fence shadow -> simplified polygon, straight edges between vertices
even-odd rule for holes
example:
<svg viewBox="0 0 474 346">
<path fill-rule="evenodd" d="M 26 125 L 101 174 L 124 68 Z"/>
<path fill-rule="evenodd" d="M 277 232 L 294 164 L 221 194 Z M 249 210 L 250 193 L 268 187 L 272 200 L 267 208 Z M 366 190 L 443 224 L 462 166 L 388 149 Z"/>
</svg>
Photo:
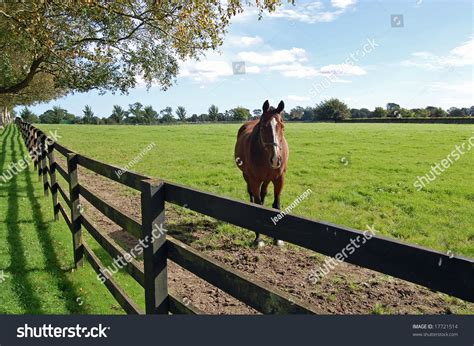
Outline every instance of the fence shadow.
<svg viewBox="0 0 474 346">
<path fill-rule="evenodd" d="M 33 283 L 29 278 L 29 270 L 27 270 L 27 262 L 25 254 L 25 250 L 21 236 L 21 230 L 19 226 L 19 207 L 17 194 L 18 192 L 18 175 L 14 175 L 8 183 L 8 205 L 6 218 L 5 222 L 7 226 L 7 241 L 11 258 L 11 262 L 8 270 L 11 276 L 12 286 L 21 306 L 26 313 L 31 314 L 40 314 L 44 313 L 41 308 L 41 304 Z M 11 150 L 11 158 L 14 163 L 18 160 L 17 149 L 15 143 L 19 143 L 15 140 L 16 130 L 10 130 L 14 127 L 9 125 L 9 134 Z M 6 144 L 3 149 L 6 150 Z M 5 160 L 5 154 L 2 159 Z"/>
<path fill-rule="evenodd" d="M 64 294 L 65 302 L 65 306 L 69 313 L 80 313 L 84 312 L 84 308 L 75 301 L 79 295 L 71 281 L 67 278 L 66 273 L 73 268 L 72 264 L 66 268 L 63 269 L 54 249 L 54 245 L 50 235 L 50 228 L 49 223 L 52 221 L 46 221 L 36 197 L 34 194 L 34 188 L 32 180 L 32 175 L 30 170 L 25 170 L 24 175 L 26 186 L 26 192 L 32 212 L 34 227 L 44 256 L 46 271 L 53 277 L 58 290 Z M 16 134 L 17 142 L 21 149 L 21 153 L 23 157 L 27 154 L 25 150 L 25 146 L 21 143 L 21 138 Z"/>
</svg>

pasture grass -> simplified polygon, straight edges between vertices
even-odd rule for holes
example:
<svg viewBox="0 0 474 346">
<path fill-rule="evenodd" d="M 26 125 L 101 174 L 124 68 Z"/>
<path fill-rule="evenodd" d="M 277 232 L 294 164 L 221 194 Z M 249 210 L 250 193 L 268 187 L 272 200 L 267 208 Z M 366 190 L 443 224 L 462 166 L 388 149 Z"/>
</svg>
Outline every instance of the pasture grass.
<svg viewBox="0 0 474 346">
<path fill-rule="evenodd" d="M 439 250 L 474 257 L 474 150 L 465 153 L 434 181 L 418 192 L 413 184 L 417 177 L 428 173 L 433 164 L 439 162 L 455 149 L 455 145 L 465 143 L 474 133 L 474 125 L 416 124 L 368 124 L 290 123 L 285 126 L 290 149 L 289 165 L 281 206 L 287 206 L 309 188 L 313 192 L 292 211 L 296 214 L 364 230 L 371 225 L 382 235 Z M 61 144 L 90 157 L 124 167 L 152 142 L 157 146 L 146 154 L 131 170 L 194 187 L 207 191 L 248 201 L 244 180 L 234 161 L 233 152 L 239 124 L 182 125 L 162 126 L 117 126 L 49 125 L 41 124 L 40 128 L 47 131 L 58 130 Z M 234 227 L 219 223 L 217 234 L 209 235 L 211 237 L 242 231 Z M 250 246 L 251 233 L 242 240 L 242 246 Z M 270 192 L 265 205 L 270 206 L 273 198 Z"/>
<path fill-rule="evenodd" d="M 123 314 L 124 312 L 107 290 L 97 279 L 93 268 L 85 261 L 84 267 L 77 270 L 73 266 L 71 233 L 63 220 L 54 222 L 51 197 L 47 198 L 43 196 L 42 184 L 38 182 L 37 174 L 31 166 L 27 169 L 20 172 L 6 183 L 0 184 L 0 272 L 5 275 L 0 282 L 0 314 Z M 0 136 L 0 173 L 5 172 L 10 164 L 18 162 L 28 154 L 16 126 L 9 126 Z M 141 291 L 122 273 L 117 273 L 115 277 L 143 307 Z M 110 260 L 96 242 L 91 244 L 105 263 L 110 264 Z"/>
</svg>

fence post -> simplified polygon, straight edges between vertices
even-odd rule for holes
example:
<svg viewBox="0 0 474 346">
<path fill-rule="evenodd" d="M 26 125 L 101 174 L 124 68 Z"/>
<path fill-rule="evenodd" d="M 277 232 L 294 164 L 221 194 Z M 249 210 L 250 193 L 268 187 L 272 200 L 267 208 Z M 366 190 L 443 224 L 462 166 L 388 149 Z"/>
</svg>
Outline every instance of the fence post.
<svg viewBox="0 0 474 346">
<path fill-rule="evenodd" d="M 143 180 L 141 184 L 142 237 L 145 244 L 144 249 L 145 300 L 146 314 L 168 314 L 169 310 L 169 305 L 167 281 L 167 263 L 166 234 L 164 233 L 165 217 L 165 185 L 163 182 L 154 180 Z"/>
<path fill-rule="evenodd" d="M 59 216 L 58 195 L 58 189 L 56 173 L 56 164 L 54 152 L 54 143 L 52 140 L 48 140 L 48 151 L 47 155 L 49 163 L 49 167 L 51 187 L 52 198 L 54 214 L 54 220 L 57 221 L 59 220 Z"/>
<path fill-rule="evenodd" d="M 38 168 L 38 154 L 37 137 L 37 133 L 36 129 L 32 126 L 32 131 L 33 135 L 32 140 L 32 149 L 33 149 L 35 154 L 33 158 L 34 166 L 34 170 L 37 170 Z"/>
<path fill-rule="evenodd" d="M 29 146 L 30 136 L 30 131 L 29 124 L 25 124 L 25 144 L 29 153 L 30 150 Z"/>
<path fill-rule="evenodd" d="M 67 158 L 67 164 L 69 184 L 69 188 L 71 207 L 71 229 L 73 241 L 74 261 L 76 267 L 83 267 L 83 261 L 84 249 L 82 243 L 81 217 L 80 212 L 79 190 L 77 166 L 77 154 L 72 153 L 68 153 Z"/>
<path fill-rule="evenodd" d="M 43 135 L 42 134 L 39 130 L 35 130 L 36 134 L 36 141 L 37 155 L 38 153 L 36 160 L 37 160 L 38 172 L 38 181 L 41 182 L 42 180 L 43 171 L 42 160 L 44 149 L 42 143 L 42 139 Z"/>
<path fill-rule="evenodd" d="M 40 136 L 41 154 L 40 169 L 42 173 L 44 196 L 49 196 L 48 181 L 48 171 L 49 171 L 47 163 L 47 138 L 45 134 L 41 132 Z"/>
<path fill-rule="evenodd" d="M 32 150 L 32 146 L 33 134 L 32 129 L 30 124 L 28 124 L 27 127 L 27 134 L 28 132 L 27 139 L 27 145 L 28 151 L 30 154 L 31 155 Z"/>
</svg>

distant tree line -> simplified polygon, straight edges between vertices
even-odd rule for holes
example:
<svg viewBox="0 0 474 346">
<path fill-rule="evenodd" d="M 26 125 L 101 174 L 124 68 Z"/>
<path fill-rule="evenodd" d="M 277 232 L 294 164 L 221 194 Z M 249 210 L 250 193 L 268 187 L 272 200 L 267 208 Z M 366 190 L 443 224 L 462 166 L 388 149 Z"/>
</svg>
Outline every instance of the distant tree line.
<svg viewBox="0 0 474 346">
<path fill-rule="evenodd" d="M 417 108 L 411 109 L 403 108 L 399 105 L 395 103 L 388 103 L 385 108 L 381 107 L 377 107 L 372 111 L 366 108 L 354 108 L 350 109 L 345 103 L 335 98 L 322 102 L 314 107 L 296 107 L 290 110 L 289 114 L 285 114 L 285 119 L 289 121 L 316 121 L 333 120 L 369 118 L 421 118 L 438 117 L 463 117 L 474 116 L 474 106 L 467 108 L 450 107 L 447 111 L 439 107 L 429 106 L 425 108 Z"/>
<path fill-rule="evenodd" d="M 37 123 L 56 124 L 60 123 L 69 124 L 124 124 L 133 125 L 137 124 L 148 125 L 181 122 L 197 123 L 202 122 L 214 122 L 241 121 L 258 118 L 263 112 L 259 109 L 250 110 L 240 106 L 223 112 L 215 105 L 210 106 L 207 113 L 189 115 L 184 106 L 178 106 L 174 112 L 172 107 L 166 107 L 158 112 L 151 106 L 145 106 L 137 102 L 125 109 L 118 105 L 114 105 L 110 116 L 102 118 L 95 115 L 90 106 L 86 105 L 81 116 L 77 116 L 62 108 L 56 106 L 38 116 L 26 107 L 21 110 L 19 114 L 22 119 L 31 123 Z M 345 103 L 335 98 L 320 102 L 314 107 L 302 107 L 298 106 L 283 114 L 285 121 L 316 121 L 369 118 L 414 118 L 443 117 L 463 117 L 474 116 L 474 106 L 467 108 L 460 108 L 452 107 L 447 110 L 437 107 L 429 106 L 425 108 L 406 109 L 395 103 L 388 103 L 385 108 L 377 107 L 372 111 L 366 108 L 358 109 L 354 108 L 350 109 Z"/>
</svg>

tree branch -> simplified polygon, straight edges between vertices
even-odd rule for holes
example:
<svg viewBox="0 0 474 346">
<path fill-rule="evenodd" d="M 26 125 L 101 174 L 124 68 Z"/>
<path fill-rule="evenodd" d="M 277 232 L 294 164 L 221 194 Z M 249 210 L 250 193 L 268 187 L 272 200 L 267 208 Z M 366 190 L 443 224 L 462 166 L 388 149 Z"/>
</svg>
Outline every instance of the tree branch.
<svg viewBox="0 0 474 346">
<path fill-rule="evenodd" d="M 15 94 L 27 87 L 32 80 L 42 62 L 44 61 L 44 57 L 40 56 L 31 63 L 30 69 L 28 73 L 24 79 L 17 83 L 11 86 L 7 87 L 0 87 L 0 94 Z"/>
</svg>

